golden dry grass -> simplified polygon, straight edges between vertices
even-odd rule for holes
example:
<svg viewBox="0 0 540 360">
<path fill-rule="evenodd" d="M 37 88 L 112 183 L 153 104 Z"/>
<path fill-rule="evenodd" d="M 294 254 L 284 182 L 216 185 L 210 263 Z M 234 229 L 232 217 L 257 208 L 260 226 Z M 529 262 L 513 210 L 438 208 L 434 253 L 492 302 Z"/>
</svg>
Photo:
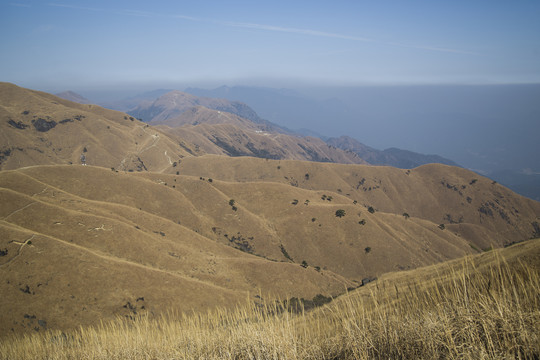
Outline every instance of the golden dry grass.
<svg viewBox="0 0 540 360">
<path fill-rule="evenodd" d="M 285 311 L 274 301 L 260 305 L 249 304 L 232 310 L 213 310 L 205 313 L 185 314 L 168 314 L 156 319 L 145 317 L 130 321 L 120 319 L 69 333 L 54 332 L 3 338 L 0 344 L 0 359 L 273 359 L 299 359 L 434 358 L 463 359 L 536 358 L 540 357 L 540 312 L 539 239 L 509 248 L 404 273 L 390 274 L 315 311 L 295 315 Z"/>
</svg>

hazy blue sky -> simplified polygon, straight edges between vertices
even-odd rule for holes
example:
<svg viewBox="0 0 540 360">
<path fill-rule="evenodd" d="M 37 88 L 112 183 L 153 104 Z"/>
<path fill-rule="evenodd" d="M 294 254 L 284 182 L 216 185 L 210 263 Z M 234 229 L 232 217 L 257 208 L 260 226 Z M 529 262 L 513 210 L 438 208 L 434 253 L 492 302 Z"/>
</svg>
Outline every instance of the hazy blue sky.
<svg viewBox="0 0 540 360">
<path fill-rule="evenodd" d="M 84 1 L 53 0 L 49 1 L 2 0 L 0 4 L 0 79 L 28 87 L 55 90 L 75 89 L 84 86 L 113 86 L 145 82 L 155 84 L 180 83 L 188 85 L 207 82 L 210 86 L 263 83 L 270 78 L 286 86 L 300 82 L 340 84 L 405 83 L 503 83 L 540 82 L 540 0 L 390 1 L 291 0 L 253 1 Z"/>
</svg>

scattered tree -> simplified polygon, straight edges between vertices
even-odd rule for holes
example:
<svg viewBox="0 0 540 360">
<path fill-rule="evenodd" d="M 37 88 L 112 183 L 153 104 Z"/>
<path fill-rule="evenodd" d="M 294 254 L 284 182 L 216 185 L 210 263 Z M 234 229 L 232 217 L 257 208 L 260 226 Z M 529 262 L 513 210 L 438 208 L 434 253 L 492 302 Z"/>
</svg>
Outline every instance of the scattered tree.
<svg viewBox="0 0 540 360">
<path fill-rule="evenodd" d="M 371 247 L 367 246 L 369 247 L 367 247 L 364 249 L 366 254 L 371 252 Z"/>
<path fill-rule="evenodd" d="M 410 217 L 408 213 L 404 212 L 406 213 L 403 213 L 404 218 L 407 219 Z"/>
<path fill-rule="evenodd" d="M 345 210 L 341 209 L 340 209 L 336 211 L 335 216 L 340 218 L 346 215 L 346 214 Z"/>
<path fill-rule="evenodd" d="M 368 212 L 372 213 L 372 215 L 375 211 L 375 209 L 371 206 L 368 207 Z"/>
</svg>

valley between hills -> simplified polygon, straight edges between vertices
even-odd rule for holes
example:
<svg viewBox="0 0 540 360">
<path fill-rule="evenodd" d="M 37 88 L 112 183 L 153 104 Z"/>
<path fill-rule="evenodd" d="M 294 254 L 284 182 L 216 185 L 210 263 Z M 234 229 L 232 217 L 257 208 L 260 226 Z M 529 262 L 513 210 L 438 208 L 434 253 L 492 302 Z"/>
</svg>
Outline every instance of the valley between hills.
<svg viewBox="0 0 540 360">
<path fill-rule="evenodd" d="M 129 318 L 144 314 L 155 316 L 171 311 L 195 313 L 218 307 L 231 308 L 266 295 L 283 299 L 297 298 L 336 297 L 388 273 L 419 268 L 506 246 L 540 236 L 540 203 L 519 195 L 485 177 L 454 165 L 428 164 L 409 169 L 370 165 L 356 153 L 331 146 L 319 139 L 295 135 L 262 120 L 244 118 L 233 111 L 251 114 L 243 107 L 189 97 L 182 110 L 146 123 L 131 115 L 89 104 L 80 104 L 49 94 L 2 83 L 0 87 L 0 294 L 0 335 L 74 329 L 117 317 Z M 87 166 L 80 164 L 84 153 Z"/>
</svg>

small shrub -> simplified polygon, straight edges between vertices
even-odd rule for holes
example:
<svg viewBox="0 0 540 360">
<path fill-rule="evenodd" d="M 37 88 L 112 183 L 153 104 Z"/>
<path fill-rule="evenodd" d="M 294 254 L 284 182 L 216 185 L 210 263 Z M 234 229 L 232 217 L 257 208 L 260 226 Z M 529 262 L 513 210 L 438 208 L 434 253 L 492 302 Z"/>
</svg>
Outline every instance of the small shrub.
<svg viewBox="0 0 540 360">
<path fill-rule="evenodd" d="M 308 264 L 304 259 L 301 264 L 301 265 L 303 268 L 307 268 L 308 266 Z"/>
<path fill-rule="evenodd" d="M 445 230 L 445 225 L 443 224 L 441 224 L 437 226 L 442 230 Z"/>
<path fill-rule="evenodd" d="M 292 257 L 290 257 L 290 256 L 284 247 L 283 244 L 280 244 L 280 249 L 285 258 L 291 261 L 293 261 Z"/>
<path fill-rule="evenodd" d="M 403 213 L 404 218 L 407 219 L 410 217 L 408 213 L 404 212 L 406 213 Z"/>
<path fill-rule="evenodd" d="M 234 199 L 230 199 L 229 202 L 229 206 L 234 206 L 235 204 L 235 200 Z"/>
<path fill-rule="evenodd" d="M 371 252 L 371 247 L 367 246 L 369 247 L 367 247 L 364 249 L 366 254 Z"/>
<path fill-rule="evenodd" d="M 361 225 L 365 225 L 366 224 L 366 220 L 364 219 L 363 219 L 359 221 L 360 226 Z"/>
<path fill-rule="evenodd" d="M 298 200 L 296 199 L 295 198 L 292 202 L 293 205 L 297 205 L 298 204 Z"/>
<path fill-rule="evenodd" d="M 372 215 L 375 211 L 375 209 L 371 206 L 368 207 L 368 213 L 369 211 Z"/>
</svg>

